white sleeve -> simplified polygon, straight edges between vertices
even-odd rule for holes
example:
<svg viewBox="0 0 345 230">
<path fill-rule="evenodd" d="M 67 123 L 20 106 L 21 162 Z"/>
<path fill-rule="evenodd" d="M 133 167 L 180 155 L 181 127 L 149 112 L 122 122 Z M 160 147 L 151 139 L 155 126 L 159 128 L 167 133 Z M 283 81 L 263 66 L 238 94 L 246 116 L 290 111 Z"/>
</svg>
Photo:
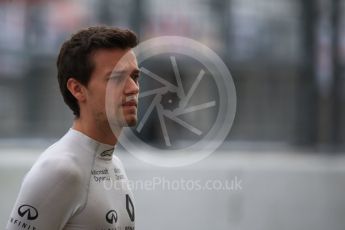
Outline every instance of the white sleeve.
<svg viewBox="0 0 345 230">
<path fill-rule="evenodd" d="M 69 159 L 55 157 L 50 159 L 39 160 L 29 172 L 23 182 L 17 199 L 7 225 L 6 230 L 30 229 L 35 230 L 57 230 L 62 229 L 69 219 L 77 210 L 82 204 L 81 202 L 82 198 L 81 193 L 85 188 L 82 182 L 82 174 L 74 162 Z"/>
</svg>

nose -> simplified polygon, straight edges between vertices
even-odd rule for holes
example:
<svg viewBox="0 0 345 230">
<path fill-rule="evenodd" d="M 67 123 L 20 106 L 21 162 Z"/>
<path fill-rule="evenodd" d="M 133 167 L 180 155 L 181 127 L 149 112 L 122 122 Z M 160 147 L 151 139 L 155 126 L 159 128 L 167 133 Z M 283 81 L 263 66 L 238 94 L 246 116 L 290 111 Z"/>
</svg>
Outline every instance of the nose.
<svg viewBox="0 0 345 230">
<path fill-rule="evenodd" d="M 137 94 L 139 93 L 139 83 L 135 81 L 135 80 L 130 77 L 129 77 L 126 83 L 124 92 L 126 95 Z"/>
</svg>

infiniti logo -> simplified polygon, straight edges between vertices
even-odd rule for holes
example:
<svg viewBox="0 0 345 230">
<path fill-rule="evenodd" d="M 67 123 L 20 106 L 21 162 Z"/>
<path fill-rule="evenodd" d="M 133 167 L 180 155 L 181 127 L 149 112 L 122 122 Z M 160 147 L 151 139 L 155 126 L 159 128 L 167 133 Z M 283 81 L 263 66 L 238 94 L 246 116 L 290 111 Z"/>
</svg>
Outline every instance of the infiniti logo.
<svg viewBox="0 0 345 230">
<path fill-rule="evenodd" d="M 38 213 L 37 209 L 32 206 L 24 204 L 25 205 L 21 205 L 18 209 L 18 212 L 19 216 L 23 217 L 26 216 L 26 219 L 29 220 L 33 220 L 37 218 L 38 217 Z"/>
<path fill-rule="evenodd" d="M 117 212 L 115 210 L 111 210 L 107 212 L 106 217 L 106 221 L 111 224 L 116 223 L 118 218 Z"/>
</svg>

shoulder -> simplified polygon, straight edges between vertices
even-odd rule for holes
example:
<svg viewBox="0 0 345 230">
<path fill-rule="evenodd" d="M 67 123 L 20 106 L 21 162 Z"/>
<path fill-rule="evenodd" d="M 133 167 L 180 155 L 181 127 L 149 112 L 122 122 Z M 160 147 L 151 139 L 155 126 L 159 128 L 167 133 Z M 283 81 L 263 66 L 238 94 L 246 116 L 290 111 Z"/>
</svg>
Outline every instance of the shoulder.
<svg viewBox="0 0 345 230">
<path fill-rule="evenodd" d="M 36 162 L 26 176 L 24 182 L 29 183 L 36 183 L 38 180 L 40 184 L 41 183 L 48 185 L 46 186 L 57 184 L 68 186 L 72 189 L 74 188 L 77 189 L 83 184 L 83 175 L 81 167 L 76 161 L 73 153 L 68 152 L 64 151 L 56 152 L 51 150 L 44 152 L 40 158 Z"/>
<path fill-rule="evenodd" d="M 74 159 L 73 154 L 60 154 L 62 155 L 57 155 L 46 157 L 38 161 L 35 166 L 37 170 L 41 171 L 45 173 L 45 175 L 50 174 L 52 174 L 65 180 L 69 180 L 72 182 L 81 182 L 82 176 L 81 168 Z"/>
<path fill-rule="evenodd" d="M 72 154 L 66 152 L 56 153 L 58 152 L 53 152 L 50 154 L 43 153 L 28 173 L 24 179 L 20 190 L 14 210 L 18 209 L 20 205 L 25 204 L 36 207 L 40 217 L 35 223 L 39 229 L 49 229 L 53 228 L 60 229 L 61 224 L 70 218 L 78 209 L 84 205 L 85 189 L 83 175 L 81 172 L 80 168 L 74 159 Z M 20 218 L 16 211 L 12 214 L 18 218 Z"/>
<path fill-rule="evenodd" d="M 64 177 L 66 177 L 77 180 L 77 179 L 81 179 L 83 166 L 81 160 L 80 162 L 81 155 L 80 151 L 72 146 L 62 138 L 59 141 L 52 145 L 44 151 L 34 165 L 33 169 L 41 170 L 48 173 L 50 172 L 58 175 Z"/>
</svg>

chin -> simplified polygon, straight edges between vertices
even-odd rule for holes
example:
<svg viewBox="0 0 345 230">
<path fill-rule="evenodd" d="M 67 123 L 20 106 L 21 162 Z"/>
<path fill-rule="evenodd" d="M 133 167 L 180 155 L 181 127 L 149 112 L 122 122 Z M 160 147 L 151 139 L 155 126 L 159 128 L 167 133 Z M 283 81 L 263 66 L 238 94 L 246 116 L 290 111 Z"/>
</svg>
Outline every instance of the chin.
<svg viewBox="0 0 345 230">
<path fill-rule="evenodd" d="M 137 119 L 129 119 L 128 121 L 127 119 L 126 126 L 131 127 L 135 126 L 137 123 Z"/>
<path fill-rule="evenodd" d="M 127 115 L 125 119 L 125 126 L 130 127 L 132 127 L 136 125 L 137 123 L 137 118 L 136 114 L 132 114 L 134 115 Z"/>
</svg>

